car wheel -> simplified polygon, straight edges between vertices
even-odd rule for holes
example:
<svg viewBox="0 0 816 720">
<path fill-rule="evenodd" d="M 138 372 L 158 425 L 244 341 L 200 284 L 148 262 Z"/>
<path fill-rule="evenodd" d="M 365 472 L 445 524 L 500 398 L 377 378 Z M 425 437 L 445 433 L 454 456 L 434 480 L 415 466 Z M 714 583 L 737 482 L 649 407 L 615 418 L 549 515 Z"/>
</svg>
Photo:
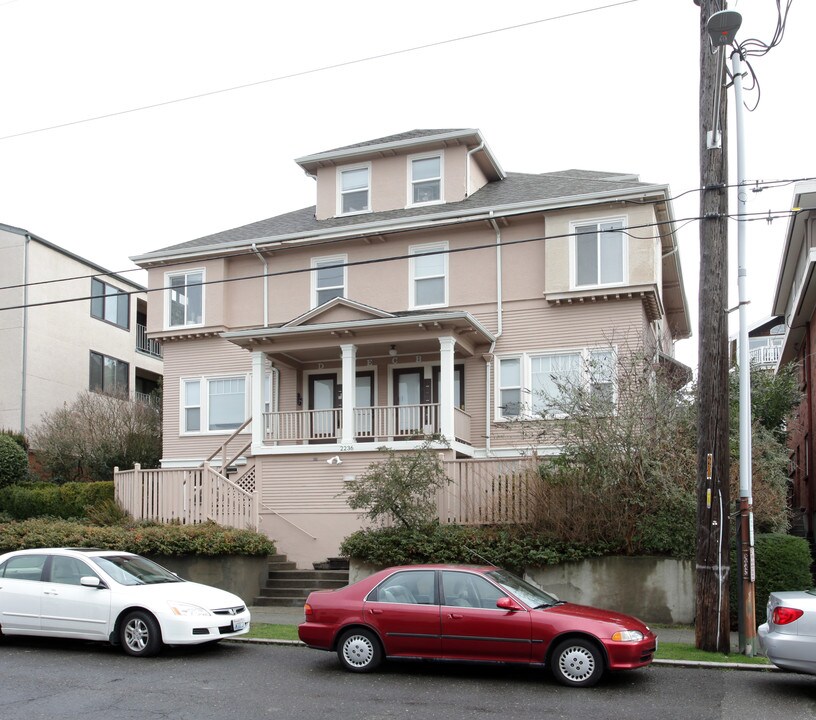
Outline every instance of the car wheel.
<svg viewBox="0 0 816 720">
<path fill-rule="evenodd" d="M 370 672 L 376 669 L 382 662 L 383 654 L 378 637 L 371 631 L 364 629 L 354 629 L 344 633 L 340 638 L 337 649 L 337 653 L 341 663 L 348 670 L 354 672 Z"/>
<path fill-rule="evenodd" d="M 133 611 L 124 617 L 120 625 L 119 633 L 121 645 L 126 653 L 133 656 L 146 657 L 155 655 L 160 651 L 162 644 L 160 628 L 154 617 L 149 613 L 142 611 Z"/>
<path fill-rule="evenodd" d="M 558 645 L 553 652 L 551 658 L 551 670 L 556 680 L 562 684 L 574 687 L 589 687 L 595 685 L 600 679 L 604 670 L 604 661 L 602 653 L 596 644 L 589 640 L 577 638 L 565 640 Z"/>
</svg>

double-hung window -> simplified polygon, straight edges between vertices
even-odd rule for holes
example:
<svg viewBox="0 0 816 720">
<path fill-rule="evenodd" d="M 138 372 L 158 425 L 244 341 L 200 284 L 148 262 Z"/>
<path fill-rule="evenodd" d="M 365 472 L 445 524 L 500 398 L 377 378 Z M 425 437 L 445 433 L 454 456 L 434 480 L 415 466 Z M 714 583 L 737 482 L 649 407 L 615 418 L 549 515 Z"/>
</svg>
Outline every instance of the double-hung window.
<svg viewBox="0 0 816 720">
<path fill-rule="evenodd" d="M 499 363 L 499 415 L 506 418 L 515 418 L 521 416 L 523 407 L 521 395 L 522 391 L 522 357 L 502 358 Z"/>
<path fill-rule="evenodd" d="M 129 329 L 129 295 L 121 289 L 93 277 L 91 285 L 91 313 L 92 317 L 111 323 L 125 329 Z"/>
<path fill-rule="evenodd" d="M 622 219 L 573 225 L 574 241 L 574 287 L 584 287 L 621 284 L 625 282 L 626 266 L 626 238 L 623 231 L 624 225 Z"/>
<path fill-rule="evenodd" d="M 409 304 L 413 308 L 448 306 L 448 244 L 444 242 L 411 247 L 409 251 L 411 256 L 410 265 L 410 293 Z"/>
<path fill-rule="evenodd" d="M 439 155 L 410 158 L 409 166 L 410 170 L 409 187 L 410 196 L 408 204 L 415 205 L 441 202 L 442 198 L 442 157 Z"/>
<path fill-rule="evenodd" d="M 596 406 L 613 406 L 615 399 L 615 371 L 616 359 L 614 351 L 610 349 L 591 349 L 589 353 L 589 366 L 587 370 L 590 393 Z"/>
<path fill-rule="evenodd" d="M 339 196 L 339 214 L 347 214 L 370 211 L 370 165 L 340 170 L 338 174 Z"/>
<path fill-rule="evenodd" d="M 194 326 L 203 324 L 204 302 L 203 291 L 204 273 L 203 269 L 166 275 L 166 327 L 175 327 Z"/>
<path fill-rule="evenodd" d="M 183 379 L 181 393 L 182 413 L 182 431 L 186 433 L 209 432 L 222 432 L 235 430 L 243 424 L 247 417 L 246 376 L 203 378 Z"/>
<path fill-rule="evenodd" d="M 90 376 L 89 387 L 91 391 L 109 394 L 127 394 L 129 390 L 129 363 L 92 351 L 90 351 Z"/>
<path fill-rule="evenodd" d="M 312 260 L 313 274 L 313 293 L 312 306 L 317 307 L 337 297 L 346 297 L 346 271 L 347 255 L 341 255 L 327 258 L 317 258 Z"/>
</svg>

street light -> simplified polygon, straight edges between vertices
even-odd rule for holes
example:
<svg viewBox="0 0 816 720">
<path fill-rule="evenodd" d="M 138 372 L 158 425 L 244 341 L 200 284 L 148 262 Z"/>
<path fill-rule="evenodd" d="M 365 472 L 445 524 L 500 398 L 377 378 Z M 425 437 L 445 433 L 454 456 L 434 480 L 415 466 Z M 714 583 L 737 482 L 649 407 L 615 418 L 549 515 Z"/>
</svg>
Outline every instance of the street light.
<svg viewBox="0 0 816 720">
<path fill-rule="evenodd" d="M 750 657 L 754 655 L 756 636 L 754 538 L 752 505 L 750 365 L 748 347 L 747 309 L 746 218 L 744 116 L 743 110 L 741 52 L 737 49 L 731 55 L 736 111 L 738 214 L 737 218 L 738 290 L 739 329 L 738 342 L 739 386 L 739 475 L 740 483 L 739 568 L 741 587 L 739 614 L 740 624 L 740 650 Z M 719 67 L 724 68 L 724 48 L 732 43 L 741 24 L 741 14 L 732 10 L 723 10 L 712 15 L 706 25 L 712 44 L 720 52 Z M 715 123 L 708 139 L 708 148 L 719 147 L 717 124 L 721 83 L 716 85 Z"/>
</svg>

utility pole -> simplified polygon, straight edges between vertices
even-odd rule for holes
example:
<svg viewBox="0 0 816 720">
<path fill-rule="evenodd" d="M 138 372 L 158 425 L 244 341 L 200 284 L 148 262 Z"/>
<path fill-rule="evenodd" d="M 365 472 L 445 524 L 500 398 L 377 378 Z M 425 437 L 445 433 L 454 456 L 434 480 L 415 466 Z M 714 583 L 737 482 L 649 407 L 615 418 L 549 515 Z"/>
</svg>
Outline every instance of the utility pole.
<svg viewBox="0 0 816 720">
<path fill-rule="evenodd" d="M 697 647 L 707 651 L 728 652 L 730 648 L 729 607 L 730 537 L 728 351 L 727 294 L 728 267 L 727 228 L 728 199 L 727 180 L 726 101 L 722 89 L 724 78 L 724 47 L 716 55 L 712 51 L 707 28 L 708 18 L 720 8 L 715 0 L 693 0 L 700 8 L 700 181 L 701 191 L 698 372 L 697 499 L 696 579 L 695 587 L 696 607 L 695 638 Z M 721 129 L 720 147 L 710 147 L 717 144 L 716 125 Z"/>
</svg>

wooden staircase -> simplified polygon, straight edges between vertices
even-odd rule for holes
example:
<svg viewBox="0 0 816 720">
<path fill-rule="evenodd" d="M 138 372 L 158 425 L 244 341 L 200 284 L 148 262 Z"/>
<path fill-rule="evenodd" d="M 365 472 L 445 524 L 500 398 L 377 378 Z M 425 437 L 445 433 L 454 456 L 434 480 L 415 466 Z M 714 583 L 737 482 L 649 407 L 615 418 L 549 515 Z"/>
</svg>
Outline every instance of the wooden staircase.
<svg viewBox="0 0 816 720">
<path fill-rule="evenodd" d="M 307 570 L 297 569 L 296 564 L 288 560 L 286 555 L 274 555 L 269 557 L 268 575 L 266 584 L 260 591 L 261 595 L 255 598 L 254 605 L 259 606 L 290 607 L 302 607 L 309 593 L 314 590 L 327 589 L 335 589 L 348 585 L 349 573 L 347 565 L 344 569 L 323 569 Z M 343 563 L 334 563 L 330 561 L 319 565 L 328 565 L 333 567 Z"/>
</svg>

